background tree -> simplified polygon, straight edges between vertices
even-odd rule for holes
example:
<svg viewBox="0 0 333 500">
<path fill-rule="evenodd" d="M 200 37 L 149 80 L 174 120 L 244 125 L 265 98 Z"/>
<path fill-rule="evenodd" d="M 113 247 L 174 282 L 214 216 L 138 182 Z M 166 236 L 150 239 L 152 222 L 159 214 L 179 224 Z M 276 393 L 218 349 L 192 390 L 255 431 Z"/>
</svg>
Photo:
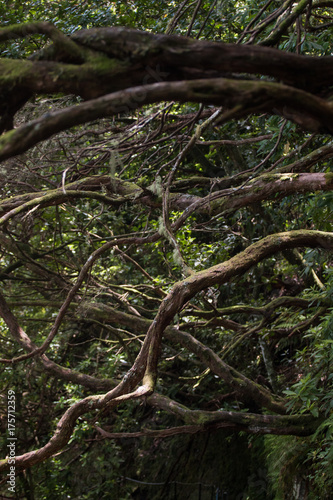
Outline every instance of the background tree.
<svg viewBox="0 0 333 500">
<path fill-rule="evenodd" d="M 333 61 L 330 47 L 332 2 L 308 1 L 292 2 L 205 2 L 159 3 L 152 6 L 146 2 L 58 2 L 8 2 L 2 16 L 0 73 L 1 245 L 1 363 L 3 451 L 8 444 L 7 392 L 16 396 L 16 497 L 34 498 L 74 498 L 197 498 L 199 486 L 207 498 L 224 488 L 232 498 L 285 498 L 329 498 L 332 485 L 332 247 L 332 105 Z M 8 495 L 8 458 L 0 464 L 4 472 L 3 495 Z M 127 478 L 161 485 L 138 485 Z"/>
</svg>

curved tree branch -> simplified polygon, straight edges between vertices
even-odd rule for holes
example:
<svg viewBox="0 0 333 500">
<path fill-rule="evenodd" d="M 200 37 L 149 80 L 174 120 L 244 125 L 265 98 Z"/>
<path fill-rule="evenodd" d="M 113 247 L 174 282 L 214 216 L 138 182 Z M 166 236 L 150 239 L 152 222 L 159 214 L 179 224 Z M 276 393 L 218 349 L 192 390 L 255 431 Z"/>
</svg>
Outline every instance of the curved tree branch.
<svg viewBox="0 0 333 500">
<path fill-rule="evenodd" d="M 268 434 L 289 435 L 287 434 L 302 436 L 311 435 L 318 426 L 322 422 L 322 418 L 314 418 L 311 414 L 297 415 L 264 415 L 220 410 L 211 412 L 199 410 L 191 410 L 165 396 L 155 393 L 148 397 L 149 404 L 175 415 L 182 420 L 187 425 L 200 425 L 201 428 L 211 424 L 229 424 L 247 432 L 255 434 Z"/>
<path fill-rule="evenodd" d="M 85 102 L 69 108 L 49 114 L 4 134 L 0 138 L 0 161 L 21 153 L 38 143 L 61 131 L 86 122 L 140 108 L 145 104 L 151 104 L 163 100 L 188 101 L 219 105 L 237 109 L 229 118 L 236 118 L 252 113 L 265 111 L 273 113 L 277 110 L 283 115 L 299 124 L 307 130 L 333 134 L 333 104 L 304 91 L 280 84 L 260 81 L 237 81 L 225 79 L 193 80 L 192 81 L 156 83 L 144 86 L 131 88 Z"/>
</svg>

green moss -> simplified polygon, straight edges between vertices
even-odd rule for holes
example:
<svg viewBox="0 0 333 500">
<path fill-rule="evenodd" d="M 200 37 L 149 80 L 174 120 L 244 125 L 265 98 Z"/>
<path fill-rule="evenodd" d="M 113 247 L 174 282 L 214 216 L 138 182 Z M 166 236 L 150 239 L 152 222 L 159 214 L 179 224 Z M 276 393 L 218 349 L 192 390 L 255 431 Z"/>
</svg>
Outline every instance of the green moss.
<svg viewBox="0 0 333 500">
<path fill-rule="evenodd" d="M 331 185 L 329 184 L 333 183 L 333 172 L 329 172 L 325 173 L 325 180 L 328 185 Z"/>
<path fill-rule="evenodd" d="M 0 153 L 3 148 L 4 148 L 9 144 L 10 144 L 12 140 L 17 134 L 17 130 L 13 129 L 1 135 L 0 140 Z M 2 202 L 5 202 L 6 200 L 2 200 Z M 7 198 L 7 201 L 9 199 L 11 198 Z"/>
<path fill-rule="evenodd" d="M 34 63 L 30 61 L 23 60 L 7 59 L 2 59 L 0 63 L 0 85 L 5 88 L 7 87 L 11 88 L 14 84 L 22 81 L 28 77 L 31 74 L 31 76 L 36 76 L 34 68 Z M 34 71 L 33 75 L 30 73 Z"/>
</svg>

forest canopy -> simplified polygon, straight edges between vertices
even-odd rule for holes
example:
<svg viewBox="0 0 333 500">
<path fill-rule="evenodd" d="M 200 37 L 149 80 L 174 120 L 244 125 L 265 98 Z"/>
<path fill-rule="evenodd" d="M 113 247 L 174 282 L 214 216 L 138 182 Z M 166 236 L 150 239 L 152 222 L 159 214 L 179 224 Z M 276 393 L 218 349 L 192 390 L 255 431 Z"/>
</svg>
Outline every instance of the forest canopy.
<svg viewBox="0 0 333 500">
<path fill-rule="evenodd" d="M 180 455 L 163 468 L 161 464 L 185 436 L 236 436 L 244 449 L 253 446 L 252 458 L 264 455 L 266 485 L 261 494 L 251 492 L 248 470 L 238 484 L 225 483 L 237 498 L 290 498 L 290 485 L 304 488 L 308 498 L 328 498 L 332 487 L 333 329 L 333 209 L 333 111 L 332 2 L 307 0 L 278 2 L 221 1 L 171 2 L 64 2 L 8 2 L 1 13 L 0 42 L 0 248 L 1 439 L 3 479 L 0 492 L 12 498 L 56 498 L 140 498 L 140 486 L 119 481 L 126 474 L 143 481 L 176 484 L 174 471 Z M 98 479 L 89 484 L 84 480 L 92 464 Z M 151 468 L 147 465 L 154 452 L 159 458 Z M 16 476 L 12 491 L 7 475 Z M 77 480 L 69 479 L 69 470 L 75 471 Z"/>
</svg>

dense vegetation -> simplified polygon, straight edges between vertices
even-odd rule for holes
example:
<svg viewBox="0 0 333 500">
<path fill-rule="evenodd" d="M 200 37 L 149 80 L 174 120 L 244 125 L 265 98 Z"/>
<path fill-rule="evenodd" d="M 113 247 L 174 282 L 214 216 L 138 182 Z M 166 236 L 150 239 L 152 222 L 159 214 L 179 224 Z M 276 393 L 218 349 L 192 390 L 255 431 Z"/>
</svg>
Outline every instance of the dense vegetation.
<svg viewBox="0 0 333 500">
<path fill-rule="evenodd" d="M 7 2 L 1 7 L 0 50 L 0 246 L 1 444 L 2 498 L 52 499 L 209 498 L 222 498 L 223 492 L 236 499 L 329 499 L 333 485 L 333 372 L 333 257 L 332 206 L 333 108 L 332 1 L 226 1 L 166 2 L 49 2 L 41 0 L 33 2 Z M 7 482 L 11 464 L 15 473 L 15 489 Z M 15 434 L 15 461 L 7 448 Z"/>
</svg>

